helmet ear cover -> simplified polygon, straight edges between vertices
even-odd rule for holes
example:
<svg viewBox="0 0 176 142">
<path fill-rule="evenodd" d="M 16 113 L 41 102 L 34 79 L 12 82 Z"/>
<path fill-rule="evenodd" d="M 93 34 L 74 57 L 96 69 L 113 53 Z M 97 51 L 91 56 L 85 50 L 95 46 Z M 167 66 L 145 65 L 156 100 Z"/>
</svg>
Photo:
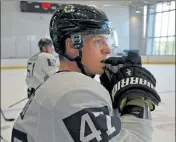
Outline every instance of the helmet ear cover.
<svg viewBox="0 0 176 142">
<path fill-rule="evenodd" d="M 83 46 L 84 42 L 84 38 L 81 34 L 77 33 L 78 34 L 72 34 L 71 37 L 72 42 L 73 46 L 72 47 L 76 49 L 81 50 Z"/>
</svg>

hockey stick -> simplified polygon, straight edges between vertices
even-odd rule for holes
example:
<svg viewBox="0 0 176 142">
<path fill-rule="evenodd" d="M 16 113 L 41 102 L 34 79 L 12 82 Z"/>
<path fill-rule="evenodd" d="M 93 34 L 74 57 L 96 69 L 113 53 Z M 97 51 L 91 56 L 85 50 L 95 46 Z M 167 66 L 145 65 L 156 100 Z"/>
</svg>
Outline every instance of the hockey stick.
<svg viewBox="0 0 176 142">
<path fill-rule="evenodd" d="M 10 108 L 22 102 L 27 99 L 29 99 L 27 98 L 29 97 L 25 98 L 9 106 L 8 108 Z"/>
<path fill-rule="evenodd" d="M 6 118 L 2 110 L 0 109 L 2 115 L 5 121 L 14 121 L 16 119 L 12 118 Z"/>
</svg>

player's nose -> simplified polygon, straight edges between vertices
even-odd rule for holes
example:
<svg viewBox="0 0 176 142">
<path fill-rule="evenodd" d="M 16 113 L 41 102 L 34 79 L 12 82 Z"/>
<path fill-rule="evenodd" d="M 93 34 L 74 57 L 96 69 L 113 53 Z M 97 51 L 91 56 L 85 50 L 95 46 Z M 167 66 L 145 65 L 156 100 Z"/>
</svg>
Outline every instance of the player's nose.
<svg viewBox="0 0 176 142">
<path fill-rule="evenodd" d="M 107 55 L 111 53 L 111 49 L 109 47 L 105 47 L 107 48 L 102 49 L 102 54 Z"/>
</svg>

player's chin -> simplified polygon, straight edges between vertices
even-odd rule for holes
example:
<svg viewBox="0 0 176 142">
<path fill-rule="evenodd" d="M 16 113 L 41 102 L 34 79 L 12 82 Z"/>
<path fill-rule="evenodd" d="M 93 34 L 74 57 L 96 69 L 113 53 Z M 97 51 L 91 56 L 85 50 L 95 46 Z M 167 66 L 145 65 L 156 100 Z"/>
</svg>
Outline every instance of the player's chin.
<svg viewBox="0 0 176 142">
<path fill-rule="evenodd" d="M 99 65 L 97 66 L 95 66 L 91 68 L 93 70 L 89 70 L 89 73 L 92 75 L 100 75 L 104 73 L 105 66 Z"/>
<path fill-rule="evenodd" d="M 102 67 L 98 69 L 96 73 L 97 74 L 102 75 L 104 72 L 104 67 Z"/>
</svg>

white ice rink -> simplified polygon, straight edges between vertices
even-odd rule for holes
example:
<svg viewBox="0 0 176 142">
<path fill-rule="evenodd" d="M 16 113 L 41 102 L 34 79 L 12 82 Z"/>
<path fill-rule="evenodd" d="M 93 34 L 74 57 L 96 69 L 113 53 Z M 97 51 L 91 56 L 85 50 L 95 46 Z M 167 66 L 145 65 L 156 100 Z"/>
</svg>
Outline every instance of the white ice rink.
<svg viewBox="0 0 176 142">
<path fill-rule="evenodd" d="M 154 127 L 153 136 L 153 142 L 175 142 L 175 65 L 145 65 L 146 69 L 147 68 L 153 73 L 157 80 L 157 86 L 156 88 L 160 95 L 162 99 L 162 102 L 159 107 L 157 107 L 155 112 L 152 113 L 153 117 L 153 129 Z M 8 108 L 10 105 L 26 97 L 26 96 L 25 73 L 26 75 L 25 69 L 20 69 L 22 70 L 1 70 L 1 106 L 4 113 L 6 117 L 11 118 L 16 118 L 23 107 L 25 105 L 26 101 L 23 102 L 11 108 Z M 11 130 L 13 123 L 14 122 L 5 122 L 1 115 L 1 125 L 2 123 L 1 130 L 1 134 L 6 140 L 10 141 L 11 134 Z"/>
</svg>

